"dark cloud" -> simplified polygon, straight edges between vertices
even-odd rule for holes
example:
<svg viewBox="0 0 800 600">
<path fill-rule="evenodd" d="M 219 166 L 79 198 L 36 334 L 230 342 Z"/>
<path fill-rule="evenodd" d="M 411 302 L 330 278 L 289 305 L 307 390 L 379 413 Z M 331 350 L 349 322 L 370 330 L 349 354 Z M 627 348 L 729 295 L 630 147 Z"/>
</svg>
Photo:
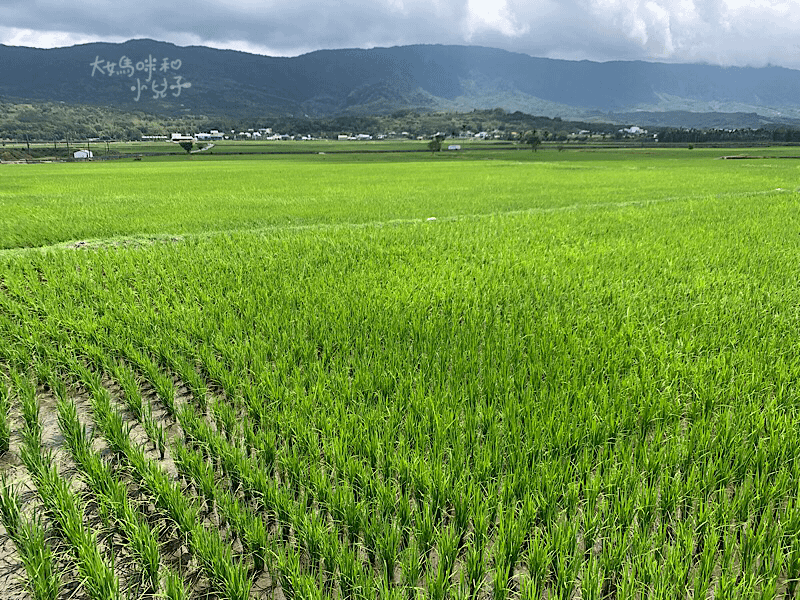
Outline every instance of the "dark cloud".
<svg viewBox="0 0 800 600">
<path fill-rule="evenodd" d="M 365 47 L 420 43 L 481 44 L 539 56 L 596 60 L 631 59 L 761 66 L 768 63 L 800 68 L 796 42 L 800 37 L 800 0 L 787 2 L 728 0 L 536 0 L 366 0 L 327 2 L 316 0 L 294 0 L 290 2 L 238 0 L 200 1 L 189 6 L 142 0 L 132 3 L 112 3 L 107 0 L 92 0 L 74 5 L 53 0 L 0 1 L 0 43 L 46 47 L 98 40 L 119 41 L 135 37 L 149 37 L 181 44 L 202 44 L 277 55 L 294 55 L 320 48 Z"/>
</svg>

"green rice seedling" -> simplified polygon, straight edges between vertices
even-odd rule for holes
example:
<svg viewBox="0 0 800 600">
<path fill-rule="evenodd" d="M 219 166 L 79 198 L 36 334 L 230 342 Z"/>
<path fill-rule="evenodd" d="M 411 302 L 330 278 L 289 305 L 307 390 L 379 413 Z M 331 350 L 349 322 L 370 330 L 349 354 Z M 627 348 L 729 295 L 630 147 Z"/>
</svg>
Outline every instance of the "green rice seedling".
<svg viewBox="0 0 800 600">
<path fill-rule="evenodd" d="M 45 530 L 39 517 L 25 521 L 21 515 L 18 491 L 4 480 L 0 484 L 0 517 L 21 558 L 26 574 L 26 586 L 34 600 L 54 600 L 59 596 L 62 586 L 61 578 L 56 568 L 50 547 L 46 540 Z"/>
<path fill-rule="evenodd" d="M 127 343 L 123 351 L 127 359 L 131 361 L 143 374 L 153 387 L 171 417 L 175 418 L 175 391 L 172 379 L 163 373 L 161 371 L 156 363 L 144 352 Z"/>
<path fill-rule="evenodd" d="M 40 444 L 42 431 L 41 425 L 39 419 L 39 405 L 36 395 L 36 391 L 34 386 L 30 379 L 16 372 L 12 372 L 12 378 L 19 398 L 21 402 L 23 416 L 26 434 L 36 441 Z"/>
<path fill-rule="evenodd" d="M 385 580 L 380 580 L 375 591 L 377 592 L 376 598 L 379 600 L 403 600 L 403 591 L 399 588 L 390 584 L 390 583 Z"/>
<path fill-rule="evenodd" d="M 289 492 L 281 488 L 276 493 L 274 497 L 275 518 L 280 528 L 283 541 L 284 544 L 288 544 L 290 536 L 292 520 L 291 521 L 292 507 L 292 500 Z M 354 542 L 351 539 L 351 546 Z"/>
<path fill-rule="evenodd" d="M 588 507 L 583 514 L 583 537 L 584 553 L 587 558 L 592 554 L 596 543 L 601 534 L 603 525 L 603 514 L 599 507 L 590 509 Z"/>
<path fill-rule="evenodd" d="M 325 600 L 327 597 L 319 586 L 314 576 L 307 573 L 301 573 L 297 580 L 296 591 L 294 597 L 303 599 L 304 600 Z"/>
<path fill-rule="evenodd" d="M 402 581 L 408 597 L 410 599 L 416 596 L 416 592 L 418 588 L 419 581 L 423 571 L 423 560 L 419 549 L 413 540 L 401 554 L 400 560 L 402 571 Z"/>
<path fill-rule="evenodd" d="M 55 558 L 46 539 L 45 529 L 38 518 L 23 523 L 19 537 L 22 541 L 18 547 L 27 576 L 27 585 L 33 598 L 37 600 L 53 600 L 59 597 L 63 588 L 61 576 L 57 571 L 55 563 Z"/>
<path fill-rule="evenodd" d="M 202 454 L 191 450 L 182 444 L 174 444 L 172 448 L 172 457 L 179 472 L 196 487 L 208 504 L 214 501 L 215 491 L 216 487 L 213 468 L 204 460 Z"/>
<path fill-rule="evenodd" d="M 384 529 L 387 524 L 377 518 L 366 520 L 363 530 L 363 546 L 367 556 L 367 563 L 379 570 L 382 565 L 382 559 L 380 554 L 382 538 Z"/>
<path fill-rule="evenodd" d="M 678 498 L 678 486 L 676 481 L 671 478 L 661 478 L 659 503 L 661 522 L 667 522 L 671 521 L 676 509 Z"/>
<path fill-rule="evenodd" d="M 158 588 L 160 577 L 160 552 L 157 537 L 145 520 L 130 503 L 125 486 L 115 478 L 110 469 L 91 449 L 91 439 L 85 427 L 79 422 L 74 402 L 62 397 L 57 404 L 59 425 L 73 458 L 81 469 L 84 477 L 96 497 L 100 511 L 108 523 L 112 517 L 127 540 L 142 570 L 143 578 L 148 589 L 153 591 Z"/>
<path fill-rule="evenodd" d="M 486 565 L 484 559 L 484 552 L 483 548 L 475 545 L 468 545 L 466 549 L 464 571 L 464 576 L 468 586 L 470 598 L 477 598 L 481 591 L 486 573 Z"/>
<path fill-rule="evenodd" d="M 774 580 L 769 580 L 763 582 L 754 597 L 760 600 L 771 600 L 777 598 L 777 582 Z"/>
<path fill-rule="evenodd" d="M 277 438 L 274 431 L 261 431 L 255 438 L 255 446 L 258 451 L 258 459 L 261 465 L 262 470 L 270 477 L 274 476 L 277 442 Z"/>
<path fill-rule="evenodd" d="M 312 465 L 309 475 L 309 490 L 315 499 L 323 517 L 327 516 L 332 492 L 332 488 L 330 480 L 323 471 L 314 465 Z"/>
<path fill-rule="evenodd" d="M 739 536 L 739 558 L 742 571 L 747 572 L 753 572 L 755 568 L 755 563 L 758 557 L 758 551 L 760 544 L 758 530 L 750 520 L 740 529 Z"/>
<path fill-rule="evenodd" d="M 556 598 L 567 600 L 572 597 L 578 573 L 580 568 L 580 564 L 574 555 L 559 552 L 554 556 L 552 564 L 553 575 L 554 579 L 553 584 L 553 593 Z"/>
<path fill-rule="evenodd" d="M 580 581 L 581 597 L 582 600 L 599 600 L 603 581 L 600 565 L 595 557 L 593 556 L 584 562 L 583 568 Z"/>
<path fill-rule="evenodd" d="M 144 404 L 139 387 L 134 374 L 124 363 L 118 361 L 112 364 L 112 373 L 122 389 L 124 399 L 126 405 L 133 415 L 136 420 L 143 424 L 145 419 Z"/>
<path fill-rule="evenodd" d="M 262 572 L 265 570 L 268 550 L 269 546 L 269 535 L 263 520 L 259 518 L 247 519 L 245 526 L 244 540 L 249 552 L 253 558 L 255 572 Z"/>
<path fill-rule="evenodd" d="M 155 533 L 128 502 L 121 504 L 122 510 L 115 515 L 121 529 L 128 540 L 133 554 L 137 559 L 142 569 L 142 576 L 147 588 L 153 590 L 157 589 L 161 568 L 161 555 L 158 540 Z"/>
<path fill-rule="evenodd" d="M 689 580 L 692 564 L 686 557 L 690 555 L 691 551 L 691 532 L 688 525 L 681 522 L 676 530 L 676 540 L 668 549 L 665 559 L 664 566 L 664 570 L 668 575 L 669 579 L 668 584 L 671 589 L 686 590 L 689 584 Z M 606 577 L 606 583 L 610 579 Z"/>
<path fill-rule="evenodd" d="M 553 548 L 550 540 L 546 535 L 537 530 L 530 538 L 529 544 L 525 560 L 527 564 L 528 574 L 532 585 L 538 590 L 543 591 L 550 567 Z"/>
<path fill-rule="evenodd" d="M 451 525 L 441 530 L 438 536 L 437 548 L 439 560 L 439 570 L 444 578 L 449 581 L 458 556 L 460 547 L 459 542 L 461 534 L 455 525 Z"/>
<path fill-rule="evenodd" d="M 18 535 L 18 531 L 22 523 L 19 498 L 16 488 L 12 486 L 3 478 L 2 483 L 0 483 L 0 517 L 10 537 L 13 539 Z"/>
<path fill-rule="evenodd" d="M 639 496 L 640 500 L 636 516 L 638 529 L 642 532 L 648 532 L 653 524 L 656 514 L 658 498 L 658 489 L 653 485 L 644 486 Z"/>
<path fill-rule="evenodd" d="M 377 540 L 377 554 L 383 568 L 384 576 L 385 580 L 390 584 L 394 582 L 394 574 L 400 550 L 401 539 L 402 535 L 397 526 L 389 523 L 384 523 L 380 525 L 380 534 Z"/>
<path fill-rule="evenodd" d="M 485 548 L 487 543 L 490 526 L 490 516 L 486 499 L 481 497 L 483 494 L 476 490 L 473 497 L 472 518 L 473 527 L 472 538 L 472 544 L 481 549 Z"/>
<path fill-rule="evenodd" d="M 162 576 L 161 595 L 165 600 L 186 600 L 190 597 L 184 581 L 182 577 L 170 569 L 165 569 Z"/>
<path fill-rule="evenodd" d="M 416 515 L 417 519 L 416 524 L 416 541 L 423 559 L 427 562 L 430 551 L 433 547 L 435 538 L 435 527 L 433 510 L 430 506 L 425 505 L 421 512 Z"/>
<path fill-rule="evenodd" d="M 238 426 L 238 417 L 233 407 L 226 402 L 216 399 L 212 404 L 212 410 L 214 414 L 218 428 L 225 433 L 226 438 L 230 443 L 237 436 Z"/>
<path fill-rule="evenodd" d="M 118 580 L 112 569 L 105 561 L 99 551 L 96 535 L 85 527 L 83 506 L 73 494 L 67 481 L 62 478 L 48 456 L 44 456 L 40 461 L 36 462 L 29 459 L 27 465 L 37 486 L 37 492 L 47 510 L 59 527 L 68 541 L 70 549 L 77 560 L 80 579 L 90 598 L 97 600 L 122 599 Z M 40 452 L 40 448 L 28 448 L 29 456 Z"/>
<path fill-rule="evenodd" d="M 444 569 L 438 568 L 434 571 L 432 567 L 428 572 L 426 577 L 428 597 L 432 600 L 443 600 L 450 597 L 450 593 L 451 585 L 449 579 L 445 574 Z"/>
<path fill-rule="evenodd" d="M 323 557 L 322 561 L 323 567 L 322 575 L 324 579 L 323 588 L 328 595 L 332 595 L 336 580 L 336 572 L 338 561 L 338 557 L 341 546 L 332 540 L 325 544 L 322 551 Z"/>
<path fill-rule="evenodd" d="M 153 421 L 152 416 L 146 421 L 147 425 L 145 428 L 158 451 L 161 461 L 165 458 L 168 442 L 166 430 L 164 426 Z"/>
<path fill-rule="evenodd" d="M 344 515 L 344 520 L 348 539 L 351 546 L 355 545 L 362 529 L 363 511 L 363 506 L 362 502 L 358 502 L 353 495 L 345 498 Z"/>
<path fill-rule="evenodd" d="M 520 523 L 516 518 L 513 510 L 510 509 L 501 515 L 497 533 L 494 558 L 496 564 L 502 564 L 507 567 L 512 576 L 522 551 L 525 532 L 522 528 Z"/>
<path fill-rule="evenodd" d="M 303 593 L 300 589 L 300 580 L 302 573 L 300 566 L 300 557 L 289 548 L 284 548 L 282 552 L 278 554 L 277 563 L 278 581 L 284 596 L 288 600 L 292 600 L 297 597 L 297 593 Z"/>
<path fill-rule="evenodd" d="M 206 407 L 208 393 L 206 384 L 190 362 L 183 357 L 177 356 L 171 364 L 181 378 L 188 386 L 194 400 L 201 411 L 205 411 Z"/>
<path fill-rule="evenodd" d="M 352 550 L 345 550 L 339 557 L 338 569 L 339 575 L 339 588 L 341 593 L 341 597 L 345 599 L 354 599 L 359 597 L 362 592 L 362 575 L 360 565 L 357 557 Z"/>
<path fill-rule="evenodd" d="M 391 483 L 384 480 L 378 480 L 377 485 L 377 502 L 380 511 L 380 515 L 383 520 L 388 520 L 393 516 L 396 510 L 397 496 L 397 490 Z"/>
<path fill-rule="evenodd" d="M 57 403 L 58 419 L 60 429 L 68 446 L 74 455 L 82 461 L 87 459 L 92 453 L 90 435 L 86 426 L 80 423 L 78 418 L 77 409 L 74 402 L 66 398 L 60 398 Z"/>
<path fill-rule="evenodd" d="M 175 392 L 174 385 L 171 379 L 158 371 L 153 367 L 148 373 L 148 377 L 153 385 L 159 398 L 167 409 L 170 416 L 175 417 Z"/>
<path fill-rule="evenodd" d="M 716 583 L 715 594 L 715 599 L 726 600 L 732 600 L 746 597 L 741 594 L 744 590 L 745 581 L 739 581 L 737 576 L 732 573 L 723 571 L 720 575 Z"/>
<path fill-rule="evenodd" d="M 509 582 L 513 574 L 512 573 L 509 565 L 501 563 L 495 564 L 495 568 L 492 579 L 492 591 L 491 596 L 492 600 L 504 600 L 507 598 L 510 591 L 509 586 Z"/>
<path fill-rule="evenodd" d="M 641 588 L 646 589 L 654 587 L 661 576 L 661 565 L 658 557 L 658 553 L 652 550 L 662 547 L 649 536 L 638 539 L 635 545 L 636 549 L 632 551 L 632 555 L 631 562 L 634 575 L 637 582 Z"/>
<path fill-rule="evenodd" d="M 9 388 L 4 376 L 0 375 L 0 456 L 8 452 L 10 445 L 10 440 L 11 430 L 9 420 L 11 405 Z"/>
<path fill-rule="evenodd" d="M 100 428 L 107 439 L 111 436 L 119 439 L 113 443 L 139 476 L 157 506 L 165 510 L 176 524 L 183 535 L 188 537 L 190 550 L 197 558 L 203 569 L 215 585 L 232 600 L 243 600 L 247 598 L 252 584 L 244 564 L 239 561 L 234 561 L 230 547 L 222 542 L 216 532 L 210 532 L 200 525 L 197 518 L 197 508 L 183 494 L 181 489 L 170 480 L 164 472 L 146 458 L 140 450 L 132 445 L 127 437 L 123 437 L 119 430 L 124 429 L 120 423 L 119 415 L 110 408 L 108 395 L 97 388 L 92 396 L 92 406 Z"/>
<path fill-rule="evenodd" d="M 399 545 L 399 549 L 404 549 L 408 544 L 411 531 L 412 508 L 408 497 L 401 492 L 396 508 L 395 519 L 400 536 Z"/>
<path fill-rule="evenodd" d="M 466 534 L 467 534 L 470 516 L 470 509 L 469 496 L 473 493 L 471 488 L 467 488 L 462 481 L 454 487 L 452 494 L 453 516 L 453 523 L 459 533 L 459 546 L 463 545 Z"/>
<path fill-rule="evenodd" d="M 605 574 L 605 579 L 603 585 L 603 596 L 612 593 L 616 593 L 621 578 L 628 547 L 623 532 L 619 529 L 611 530 L 604 541 L 600 556 L 601 563 Z M 690 564 L 684 557 L 687 572 Z"/>
<path fill-rule="evenodd" d="M 617 588 L 617 598 L 636 599 L 636 582 L 630 568 L 625 568 L 618 579 Z M 560 595 L 559 598 L 565 599 L 571 597 L 571 589 L 568 595 Z"/>
<path fill-rule="evenodd" d="M 787 549 L 786 566 L 786 595 L 790 598 L 794 598 L 797 590 L 797 586 L 800 579 L 800 538 L 796 538 L 791 542 L 791 546 Z"/>
<path fill-rule="evenodd" d="M 695 572 L 695 580 L 694 584 L 695 598 L 705 597 L 712 584 L 712 575 L 717 562 L 717 554 L 719 542 L 719 533 L 716 528 L 711 528 L 703 540 L 703 546 Z"/>
<path fill-rule="evenodd" d="M 309 513 L 301 506 L 297 506 L 298 509 L 293 520 L 296 524 L 298 541 L 306 550 L 308 554 L 309 566 L 314 573 L 318 573 L 322 556 L 324 543 L 326 544 L 324 526 L 319 516 L 315 513 Z"/>
<path fill-rule="evenodd" d="M 435 524 L 439 524 L 441 521 L 451 483 L 449 479 L 449 473 L 445 471 L 438 462 L 434 462 L 431 469 L 429 494 L 427 500 L 428 503 L 431 508 L 432 517 Z"/>
<path fill-rule="evenodd" d="M 217 533 L 198 526 L 191 531 L 190 544 L 190 549 L 197 557 L 204 570 L 211 580 L 215 582 L 229 600 L 246 600 L 249 596 L 252 583 L 245 565 L 242 561 L 234 559 L 230 547 L 222 541 Z"/>
</svg>

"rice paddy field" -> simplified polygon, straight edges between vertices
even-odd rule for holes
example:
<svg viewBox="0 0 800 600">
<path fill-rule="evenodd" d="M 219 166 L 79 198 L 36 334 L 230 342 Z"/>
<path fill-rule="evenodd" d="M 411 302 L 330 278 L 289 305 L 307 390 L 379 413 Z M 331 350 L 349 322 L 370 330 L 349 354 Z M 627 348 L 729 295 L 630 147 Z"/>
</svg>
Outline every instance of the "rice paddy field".
<svg viewBox="0 0 800 600">
<path fill-rule="evenodd" d="M 789 150 L 760 148 L 751 160 L 718 160 L 725 150 L 509 151 L 434 156 L 183 157 L 109 163 L 4 165 L 0 171 L 0 586 L 3 598 L 69 599 L 560 599 L 795 598 L 800 576 L 800 165 Z"/>
</svg>

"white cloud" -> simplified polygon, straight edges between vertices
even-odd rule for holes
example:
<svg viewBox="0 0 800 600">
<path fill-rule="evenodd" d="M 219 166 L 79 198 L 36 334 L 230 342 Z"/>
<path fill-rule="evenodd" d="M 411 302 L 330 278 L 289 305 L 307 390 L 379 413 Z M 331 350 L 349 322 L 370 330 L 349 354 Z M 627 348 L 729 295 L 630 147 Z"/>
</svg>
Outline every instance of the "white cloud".
<svg viewBox="0 0 800 600">
<path fill-rule="evenodd" d="M 528 32 L 530 27 L 518 23 L 515 16 L 505 0 L 468 0 L 468 15 L 466 20 L 467 32 L 466 38 L 470 39 L 478 32 L 483 32 L 487 30 L 498 32 L 510 38 L 517 37 Z"/>
<path fill-rule="evenodd" d="M 44 31 L 31 29 L 0 26 L 0 43 L 12 46 L 25 46 L 41 48 L 50 48 L 70 46 L 98 41 L 98 37 L 94 35 L 63 31 Z M 103 37 L 103 41 L 118 43 L 126 41 L 126 37 L 113 37 Z"/>
</svg>

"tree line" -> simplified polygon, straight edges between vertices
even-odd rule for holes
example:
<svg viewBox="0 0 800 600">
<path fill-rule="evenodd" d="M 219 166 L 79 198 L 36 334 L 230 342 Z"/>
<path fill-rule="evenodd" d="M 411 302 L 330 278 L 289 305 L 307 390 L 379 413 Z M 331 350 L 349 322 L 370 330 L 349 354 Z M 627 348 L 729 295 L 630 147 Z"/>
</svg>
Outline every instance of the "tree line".
<svg viewBox="0 0 800 600">
<path fill-rule="evenodd" d="M 498 109 L 445 113 L 406 109 L 383 115 L 348 115 L 320 118 L 252 112 L 249 116 L 199 115 L 167 116 L 98 106 L 0 99 L 0 140 L 51 142 L 56 143 L 91 139 L 108 140 L 138 140 L 147 135 L 169 135 L 172 131 L 193 134 L 214 129 L 227 133 L 244 131 L 268 127 L 277 132 L 293 135 L 335 139 L 339 134 L 389 134 L 427 137 L 455 138 L 486 131 L 503 139 L 530 143 L 530 131 L 543 141 L 564 141 L 574 137 L 579 132 L 601 135 L 604 140 L 623 137 L 620 124 L 571 121 Z M 800 143 L 800 127 L 780 126 L 758 128 L 722 129 L 651 127 L 649 137 L 661 143 L 708 143 L 721 142 Z"/>
</svg>

